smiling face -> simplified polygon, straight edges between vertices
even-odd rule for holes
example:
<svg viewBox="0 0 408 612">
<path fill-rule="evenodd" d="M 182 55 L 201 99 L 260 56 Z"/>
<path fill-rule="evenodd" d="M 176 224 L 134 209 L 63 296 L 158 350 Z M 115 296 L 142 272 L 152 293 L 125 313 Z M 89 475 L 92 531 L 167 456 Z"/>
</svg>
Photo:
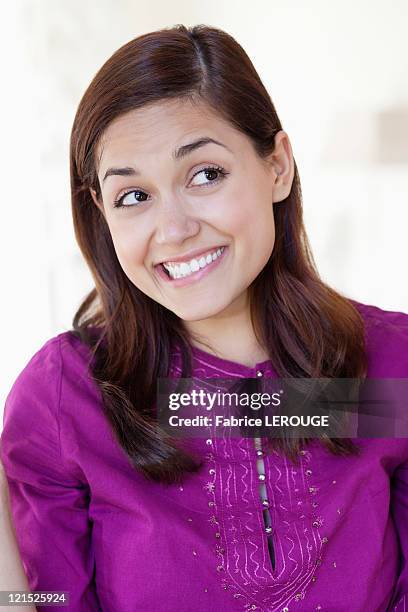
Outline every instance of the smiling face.
<svg viewBox="0 0 408 612">
<path fill-rule="evenodd" d="M 156 104 L 126 113 L 111 123 L 104 133 L 97 150 L 98 176 L 102 194 L 100 202 L 92 189 L 92 197 L 105 216 L 118 259 L 126 275 L 137 288 L 185 321 L 200 321 L 248 307 L 247 290 L 266 264 L 273 250 L 275 235 L 273 203 L 288 197 L 293 177 L 293 160 L 288 136 L 282 131 L 276 135 L 274 154 L 266 161 L 259 158 L 248 138 L 204 105 L 193 105 L 190 101 L 172 100 Z"/>
</svg>

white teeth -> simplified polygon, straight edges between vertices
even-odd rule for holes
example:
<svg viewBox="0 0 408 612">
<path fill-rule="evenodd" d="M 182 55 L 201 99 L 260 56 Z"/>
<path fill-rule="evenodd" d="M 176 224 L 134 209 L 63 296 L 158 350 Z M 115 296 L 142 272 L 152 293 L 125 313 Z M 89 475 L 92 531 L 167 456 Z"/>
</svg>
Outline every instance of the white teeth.
<svg viewBox="0 0 408 612">
<path fill-rule="evenodd" d="M 191 269 L 189 265 L 189 264 L 182 262 L 179 268 L 179 270 L 181 275 L 186 275 L 191 273 Z"/>
<path fill-rule="evenodd" d="M 210 264 L 221 255 L 225 247 L 221 247 L 215 251 L 199 258 L 200 259 L 193 259 L 189 262 L 182 262 L 181 264 L 171 263 L 164 263 L 163 265 L 168 272 L 171 278 L 175 279 L 184 277 L 189 275 L 201 269 Z"/>
</svg>

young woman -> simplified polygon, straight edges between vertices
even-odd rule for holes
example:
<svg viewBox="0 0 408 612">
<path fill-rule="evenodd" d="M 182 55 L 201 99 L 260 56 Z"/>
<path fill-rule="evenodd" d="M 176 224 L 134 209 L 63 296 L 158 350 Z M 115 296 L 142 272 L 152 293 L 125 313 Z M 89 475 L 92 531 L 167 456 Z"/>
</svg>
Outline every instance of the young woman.
<svg viewBox="0 0 408 612">
<path fill-rule="evenodd" d="M 70 593 L 69 611 L 169 611 L 368 612 L 402 611 L 408 603 L 408 440 L 401 438 L 263 438 L 210 436 L 182 442 L 169 435 L 156 420 L 156 384 L 159 378 L 327 378 L 403 378 L 408 376 L 408 315 L 352 301 L 325 285 L 316 271 L 303 225 L 300 183 L 288 135 L 284 132 L 270 98 L 246 53 L 231 36 L 215 28 L 200 26 L 188 29 L 182 25 L 141 36 L 120 48 L 99 70 L 82 98 L 73 124 L 70 147 L 73 220 L 77 239 L 96 284 L 73 318 L 73 329 L 48 340 L 20 373 L 7 399 L 2 440 L 2 458 L 8 479 L 16 533 L 31 589 Z"/>
</svg>

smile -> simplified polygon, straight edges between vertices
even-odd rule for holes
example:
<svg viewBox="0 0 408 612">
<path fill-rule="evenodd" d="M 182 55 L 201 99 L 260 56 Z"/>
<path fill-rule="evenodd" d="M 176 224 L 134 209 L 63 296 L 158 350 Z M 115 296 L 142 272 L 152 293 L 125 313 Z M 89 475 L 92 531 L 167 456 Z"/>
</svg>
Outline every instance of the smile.
<svg viewBox="0 0 408 612">
<path fill-rule="evenodd" d="M 192 282 L 198 281 L 209 273 L 218 266 L 224 257 L 227 247 L 223 246 L 213 250 L 203 253 L 199 256 L 188 261 L 175 262 L 167 261 L 156 266 L 156 270 L 161 278 L 166 281 L 170 282 L 176 286 L 183 286 Z"/>
<path fill-rule="evenodd" d="M 174 279 L 183 278 L 192 274 L 203 268 L 212 264 L 212 262 L 222 255 L 225 247 L 221 247 L 214 251 L 203 255 L 199 258 L 194 258 L 188 262 L 182 262 L 178 264 L 170 262 L 163 263 L 163 266 L 167 271 L 170 277 Z"/>
</svg>

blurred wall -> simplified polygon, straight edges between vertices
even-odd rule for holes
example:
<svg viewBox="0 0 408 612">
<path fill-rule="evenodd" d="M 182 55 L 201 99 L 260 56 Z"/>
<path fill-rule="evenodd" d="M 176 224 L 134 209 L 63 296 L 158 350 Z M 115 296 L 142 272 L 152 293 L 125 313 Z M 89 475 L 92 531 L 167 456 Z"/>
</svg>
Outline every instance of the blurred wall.
<svg viewBox="0 0 408 612">
<path fill-rule="evenodd" d="M 404 0 L 360 0 L 254 1 L 247 3 L 231 0 L 198 2 L 172 1 L 88 0 L 15 0 L 2 6 L 2 143 L 1 150 L 2 184 L 1 265 L 3 284 L 1 307 L 2 340 L 0 393 L 1 407 L 13 381 L 35 351 L 49 338 L 70 328 L 73 315 L 83 297 L 93 283 L 74 239 L 70 213 L 68 143 L 73 118 L 81 96 L 97 70 L 119 46 L 142 33 L 180 23 L 187 25 L 202 23 L 222 28 L 234 36 L 248 53 L 272 97 L 284 127 L 290 136 L 303 187 L 305 219 L 316 262 L 324 279 L 347 296 L 388 309 L 408 312 L 407 264 L 408 190 L 408 3 Z"/>
</svg>

